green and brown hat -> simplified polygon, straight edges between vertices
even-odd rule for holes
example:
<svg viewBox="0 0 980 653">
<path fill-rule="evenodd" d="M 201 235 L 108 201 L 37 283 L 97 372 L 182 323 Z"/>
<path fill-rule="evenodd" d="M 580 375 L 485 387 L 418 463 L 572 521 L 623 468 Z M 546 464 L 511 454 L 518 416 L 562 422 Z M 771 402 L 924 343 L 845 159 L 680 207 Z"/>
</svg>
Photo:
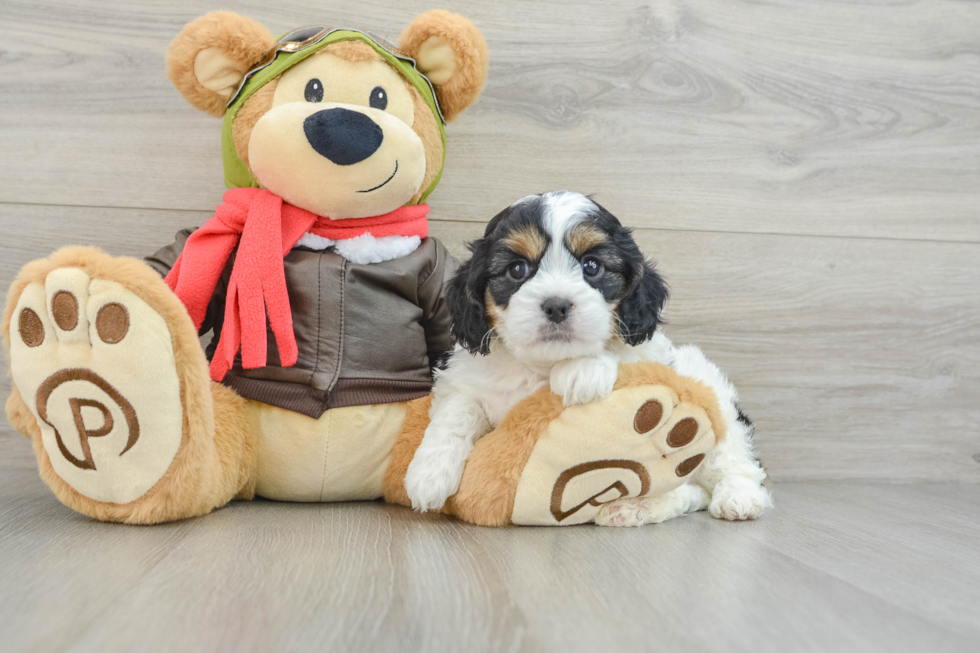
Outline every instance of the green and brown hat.
<svg viewBox="0 0 980 653">
<path fill-rule="evenodd" d="M 376 36 L 358 30 L 333 28 L 318 26 L 309 26 L 294 30 L 280 37 L 269 60 L 246 73 L 240 85 L 228 102 L 222 129 L 222 150 L 225 183 L 228 188 L 258 187 L 259 183 L 237 151 L 233 136 L 233 125 L 239 110 L 255 92 L 293 66 L 332 44 L 344 41 L 359 41 L 368 45 L 417 90 L 426 104 L 435 116 L 442 145 L 442 159 L 439 172 L 420 196 L 417 203 L 423 203 L 439 183 L 445 163 L 445 122 L 434 87 L 427 77 L 420 72 L 412 58 L 398 54 L 395 46 Z"/>
</svg>

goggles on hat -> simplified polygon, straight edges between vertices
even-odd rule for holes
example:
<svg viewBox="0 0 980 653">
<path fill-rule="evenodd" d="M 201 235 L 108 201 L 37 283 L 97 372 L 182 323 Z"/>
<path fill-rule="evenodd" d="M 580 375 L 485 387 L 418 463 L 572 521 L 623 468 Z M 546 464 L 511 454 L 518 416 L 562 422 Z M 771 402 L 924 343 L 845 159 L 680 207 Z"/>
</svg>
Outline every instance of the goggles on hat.
<svg viewBox="0 0 980 653">
<path fill-rule="evenodd" d="M 435 90 L 428 78 L 418 70 L 414 59 L 398 54 L 395 46 L 386 40 L 372 33 L 354 30 L 334 28 L 322 26 L 306 26 L 291 31 L 281 36 L 276 42 L 277 46 L 273 51 L 268 60 L 246 73 L 238 88 L 229 100 L 226 107 L 230 107 L 238 98 L 248 81 L 256 73 L 272 64 L 280 53 L 296 53 L 318 44 L 333 32 L 344 31 L 359 33 L 365 36 L 391 55 L 402 61 L 409 63 L 429 86 L 440 121 L 446 124 L 439 105 Z"/>
<path fill-rule="evenodd" d="M 445 128 L 446 122 L 439 106 L 435 88 L 426 76 L 419 71 L 414 59 L 399 54 L 396 47 L 379 37 L 363 31 L 321 26 L 308 26 L 291 31 L 280 37 L 267 60 L 246 73 L 240 85 L 228 102 L 222 129 L 222 152 L 225 182 L 227 188 L 258 187 L 259 183 L 238 155 L 233 136 L 233 125 L 239 109 L 255 91 L 307 57 L 334 43 L 342 41 L 363 41 L 373 49 L 420 93 L 425 103 L 436 117 L 442 148 L 442 157 L 438 173 L 416 202 L 423 203 L 439 182 L 445 162 L 446 143 Z"/>
</svg>

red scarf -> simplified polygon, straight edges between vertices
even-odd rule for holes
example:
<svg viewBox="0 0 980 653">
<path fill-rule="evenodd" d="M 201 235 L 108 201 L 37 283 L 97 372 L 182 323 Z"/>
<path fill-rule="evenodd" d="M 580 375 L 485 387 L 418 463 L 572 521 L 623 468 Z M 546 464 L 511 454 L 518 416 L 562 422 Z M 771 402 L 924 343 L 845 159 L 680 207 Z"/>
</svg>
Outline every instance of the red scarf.
<svg viewBox="0 0 980 653">
<path fill-rule="evenodd" d="M 277 343 L 281 365 L 288 368 L 296 363 L 298 355 L 285 279 L 283 259 L 307 231 L 332 240 L 344 240 L 368 233 L 376 237 L 396 235 L 426 237 L 428 204 L 408 205 L 382 216 L 345 220 L 331 220 L 287 203 L 269 191 L 252 188 L 227 190 L 214 216 L 188 238 L 182 253 L 166 278 L 166 282 L 184 304 L 196 327 L 200 328 L 216 286 L 235 247 L 238 251 L 228 286 L 223 327 L 210 369 L 213 380 L 221 381 L 232 366 L 237 352 L 241 347 L 243 368 L 250 369 L 264 367 L 267 361 L 266 313 Z"/>
</svg>

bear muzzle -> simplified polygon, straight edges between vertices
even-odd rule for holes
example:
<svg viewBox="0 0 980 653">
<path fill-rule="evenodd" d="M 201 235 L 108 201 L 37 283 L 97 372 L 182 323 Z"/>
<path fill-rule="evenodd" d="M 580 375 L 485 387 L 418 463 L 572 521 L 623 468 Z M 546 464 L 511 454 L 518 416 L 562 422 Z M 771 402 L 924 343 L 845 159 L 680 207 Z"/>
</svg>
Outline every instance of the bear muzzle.
<svg viewBox="0 0 980 653">
<path fill-rule="evenodd" d="M 384 139 L 384 131 L 371 117 L 363 113 L 348 109 L 335 107 L 318 111 L 307 117 L 303 124 L 304 132 L 308 142 L 315 151 L 335 164 L 344 166 L 356 164 L 370 157 L 379 149 Z"/>
</svg>

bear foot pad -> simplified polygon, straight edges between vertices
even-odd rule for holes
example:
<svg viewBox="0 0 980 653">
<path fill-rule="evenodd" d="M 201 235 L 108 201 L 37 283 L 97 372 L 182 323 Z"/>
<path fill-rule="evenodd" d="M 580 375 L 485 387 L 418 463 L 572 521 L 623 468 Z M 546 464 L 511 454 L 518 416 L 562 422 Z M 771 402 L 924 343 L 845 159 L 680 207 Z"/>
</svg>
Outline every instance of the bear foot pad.
<svg viewBox="0 0 980 653">
<path fill-rule="evenodd" d="M 164 476 L 180 448 L 183 430 L 181 391 L 170 332 L 164 319 L 143 300 L 113 280 L 93 279 L 81 268 L 58 268 L 49 273 L 43 283 L 30 283 L 18 299 L 11 323 L 11 375 L 41 429 L 43 450 L 56 474 L 79 494 L 97 501 L 124 504 L 140 498 Z"/>
<path fill-rule="evenodd" d="M 665 385 L 643 385 L 616 390 L 612 395 L 591 404 L 567 408 L 550 424 L 537 442 L 522 472 L 515 498 L 511 523 L 526 525 L 570 525 L 592 522 L 603 505 L 627 497 L 662 495 L 684 484 L 714 445 L 716 439 L 705 406 L 679 400 L 677 392 Z"/>
</svg>

